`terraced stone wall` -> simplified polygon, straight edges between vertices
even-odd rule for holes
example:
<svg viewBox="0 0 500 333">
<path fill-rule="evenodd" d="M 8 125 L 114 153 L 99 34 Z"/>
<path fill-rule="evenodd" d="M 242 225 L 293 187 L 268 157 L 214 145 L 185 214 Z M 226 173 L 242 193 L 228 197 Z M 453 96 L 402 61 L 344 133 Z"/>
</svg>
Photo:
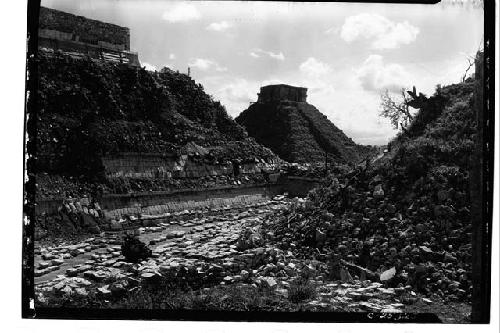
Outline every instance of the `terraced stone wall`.
<svg viewBox="0 0 500 333">
<path fill-rule="evenodd" d="M 120 154 L 122 155 L 104 157 L 102 160 L 106 171 L 106 176 L 112 178 L 120 177 L 131 178 L 154 178 L 158 179 L 181 178 L 197 178 L 211 176 L 223 176 L 232 175 L 234 170 L 232 163 L 228 162 L 223 164 L 208 164 L 201 161 L 197 161 L 190 159 L 186 154 L 179 157 L 169 156 L 165 156 L 158 154 L 141 155 L 137 154 Z M 254 174 L 261 173 L 263 168 L 267 169 L 273 168 L 273 164 L 263 162 L 241 163 L 239 170 L 241 174 Z"/>
</svg>

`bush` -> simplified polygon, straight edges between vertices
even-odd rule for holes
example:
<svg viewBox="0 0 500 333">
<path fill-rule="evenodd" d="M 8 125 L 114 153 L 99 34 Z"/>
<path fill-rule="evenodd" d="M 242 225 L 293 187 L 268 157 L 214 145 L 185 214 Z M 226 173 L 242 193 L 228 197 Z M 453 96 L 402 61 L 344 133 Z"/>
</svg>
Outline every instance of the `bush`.
<svg viewBox="0 0 500 333">
<path fill-rule="evenodd" d="M 288 299 L 292 302 L 297 304 L 310 299 L 314 298 L 316 295 L 316 287 L 308 280 L 304 279 L 300 279 L 291 283 L 288 292 Z"/>
</svg>

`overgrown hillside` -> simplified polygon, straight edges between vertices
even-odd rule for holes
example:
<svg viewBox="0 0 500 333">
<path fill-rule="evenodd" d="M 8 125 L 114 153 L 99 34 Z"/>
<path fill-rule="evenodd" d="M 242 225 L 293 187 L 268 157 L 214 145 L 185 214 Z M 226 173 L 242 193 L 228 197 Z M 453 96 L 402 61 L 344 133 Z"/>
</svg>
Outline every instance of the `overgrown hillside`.
<svg viewBox="0 0 500 333">
<path fill-rule="evenodd" d="M 297 249 L 306 257 L 327 253 L 333 270 L 337 269 L 338 278 L 349 279 L 345 274 L 339 275 L 342 268 L 348 269 L 353 277 L 371 276 L 371 271 L 383 273 L 383 279 L 393 286 L 413 285 L 419 292 L 443 297 L 453 301 L 460 300 L 470 297 L 471 287 L 471 237 L 469 183 L 468 177 L 469 163 L 472 154 L 475 129 L 473 105 L 474 79 L 461 83 L 439 88 L 433 96 L 426 100 L 409 129 L 397 137 L 391 144 L 390 154 L 368 169 L 359 169 L 331 176 L 329 184 L 311 191 L 307 200 L 300 202 L 266 226 L 267 235 L 284 248 Z M 346 266 L 345 262 L 355 263 L 360 267 Z"/>
<path fill-rule="evenodd" d="M 119 152 L 163 153 L 175 153 L 189 142 L 208 148 L 219 147 L 208 156 L 214 160 L 268 158 L 276 157 L 269 150 L 257 144 L 247 136 L 245 130 L 230 118 L 222 105 L 206 94 L 201 86 L 186 75 L 170 71 L 155 73 L 131 66 L 86 59 L 75 59 L 61 54 L 40 52 L 38 63 L 39 81 L 37 123 L 37 171 L 91 178 L 103 174 L 98 157 Z"/>
<path fill-rule="evenodd" d="M 325 152 L 327 152 L 329 159 L 338 162 L 358 162 L 370 153 L 370 148 L 356 144 L 331 122 L 317 109 L 312 105 L 302 102 L 294 102 L 283 101 L 279 102 L 254 103 L 237 117 L 236 121 L 245 127 L 250 136 L 254 137 L 257 142 L 269 148 L 283 159 L 292 162 L 312 162 L 325 160 Z"/>
<path fill-rule="evenodd" d="M 469 78 L 467 81 L 437 89 L 434 95 L 429 98 L 422 109 L 420 109 L 407 132 L 399 135 L 391 144 L 394 148 L 394 157 L 392 161 L 395 166 L 402 167 L 415 178 L 427 175 L 434 167 L 444 166 L 467 170 L 470 156 L 472 151 L 475 128 L 474 114 L 471 110 L 475 80 Z"/>
</svg>

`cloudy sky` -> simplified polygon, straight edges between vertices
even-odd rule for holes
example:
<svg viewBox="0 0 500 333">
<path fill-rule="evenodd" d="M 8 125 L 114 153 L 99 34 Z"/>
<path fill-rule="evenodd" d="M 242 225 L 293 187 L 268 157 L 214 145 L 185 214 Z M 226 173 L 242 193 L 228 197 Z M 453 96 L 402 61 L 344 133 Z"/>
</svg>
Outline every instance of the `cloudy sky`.
<svg viewBox="0 0 500 333">
<path fill-rule="evenodd" d="M 131 31 L 131 49 L 138 52 L 141 63 L 148 68 L 158 70 L 165 66 L 185 73 L 190 66 L 192 77 L 204 86 L 207 92 L 222 103 L 234 118 L 248 106 L 250 101 L 255 101 L 260 86 L 273 83 L 283 83 L 308 87 L 308 101 L 315 106 L 357 143 L 366 144 L 385 144 L 395 133 L 388 120 L 378 117 L 381 90 L 397 91 L 402 87 L 416 86 L 418 91 L 431 94 L 436 85 L 458 82 L 468 66 L 467 58 L 479 49 L 483 36 L 483 9 L 467 5 L 453 5 L 451 0 L 446 4 L 430 5 L 257 2 L 204 2 L 113 0 L 43 0 L 41 5 L 128 27 Z"/>
</svg>

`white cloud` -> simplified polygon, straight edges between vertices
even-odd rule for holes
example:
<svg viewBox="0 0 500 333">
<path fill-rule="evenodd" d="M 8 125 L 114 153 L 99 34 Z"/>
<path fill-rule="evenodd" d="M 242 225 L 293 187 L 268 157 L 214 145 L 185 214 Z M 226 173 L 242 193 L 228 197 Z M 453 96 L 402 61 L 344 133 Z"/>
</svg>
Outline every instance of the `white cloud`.
<svg viewBox="0 0 500 333">
<path fill-rule="evenodd" d="M 221 66 L 216 62 L 212 60 L 200 58 L 197 58 L 193 60 L 188 64 L 190 67 L 196 68 L 203 71 L 214 70 L 220 72 L 227 71 L 227 68 Z"/>
<path fill-rule="evenodd" d="M 325 34 L 338 34 L 340 32 L 340 28 L 338 26 L 334 26 L 330 28 L 325 31 Z"/>
<path fill-rule="evenodd" d="M 244 78 L 225 75 L 219 75 L 217 76 L 209 76 L 202 79 L 202 83 L 206 91 L 220 101 L 226 107 L 228 112 L 231 116 L 235 117 L 242 111 L 248 108 L 250 102 L 256 101 L 258 92 L 261 85 L 258 81 L 251 81 Z"/>
<path fill-rule="evenodd" d="M 219 22 L 214 22 L 207 26 L 206 29 L 207 30 L 213 31 L 220 32 L 224 31 L 232 27 L 234 25 L 231 23 L 226 21 L 223 21 Z"/>
<path fill-rule="evenodd" d="M 271 51 L 267 51 L 260 49 L 256 49 L 250 52 L 250 56 L 254 57 L 255 58 L 259 58 L 264 55 L 265 55 L 271 58 L 281 61 L 283 61 L 285 58 L 284 54 L 282 52 L 276 53 L 275 53 Z"/>
<path fill-rule="evenodd" d="M 173 60 L 176 59 L 176 55 L 172 53 L 170 53 L 169 56 L 169 60 Z"/>
<path fill-rule="evenodd" d="M 282 52 L 278 53 L 268 52 L 268 55 L 272 58 L 282 61 L 285 59 L 285 58 Z"/>
<path fill-rule="evenodd" d="M 402 87 L 406 87 L 410 81 L 410 76 L 403 66 L 395 63 L 385 64 L 382 56 L 378 55 L 370 55 L 364 62 L 360 68 L 356 71 L 356 75 L 361 85 L 365 90 L 379 92 L 387 89 L 393 92 L 399 92 Z"/>
<path fill-rule="evenodd" d="M 358 15 L 347 17 L 341 29 L 340 34 L 341 38 L 347 42 L 351 42 L 362 38 L 370 40 L 372 49 L 391 49 L 399 47 L 402 44 L 408 44 L 414 41 L 419 33 L 419 29 L 408 22 L 396 23 L 383 16 L 376 14 L 363 13 Z"/>
<path fill-rule="evenodd" d="M 141 64 L 146 70 L 151 71 L 157 71 L 157 67 L 151 64 L 144 62 L 141 63 Z"/>
<path fill-rule="evenodd" d="M 319 61 L 313 57 L 309 57 L 307 60 L 300 64 L 299 69 L 299 70 L 307 75 L 312 76 L 320 76 L 328 73 L 331 71 L 331 67 L 327 64 L 323 62 Z"/>
<path fill-rule="evenodd" d="M 197 8 L 194 5 L 186 3 L 179 3 L 168 9 L 163 13 L 162 18 L 167 21 L 173 23 L 180 22 L 184 22 L 193 20 L 197 20 L 201 18 L 201 15 Z"/>
</svg>

